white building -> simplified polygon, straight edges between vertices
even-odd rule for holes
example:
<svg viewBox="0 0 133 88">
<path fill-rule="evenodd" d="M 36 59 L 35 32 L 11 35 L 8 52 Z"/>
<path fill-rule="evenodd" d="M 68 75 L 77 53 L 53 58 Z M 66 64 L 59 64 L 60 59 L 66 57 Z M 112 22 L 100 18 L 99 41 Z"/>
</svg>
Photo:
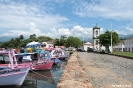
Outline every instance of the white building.
<svg viewBox="0 0 133 88">
<path fill-rule="evenodd" d="M 113 45 L 113 50 L 116 51 L 120 51 L 133 52 L 133 37 L 129 38 L 125 40 L 121 41 L 121 42 L 114 46 Z"/>
<path fill-rule="evenodd" d="M 93 48 L 97 50 L 98 51 L 102 50 L 100 49 L 105 50 L 105 47 L 104 46 L 100 47 L 99 40 L 98 36 L 100 35 L 100 27 L 97 26 L 97 23 L 95 27 L 93 27 L 92 31 L 93 37 L 92 35 L 93 41 L 93 43 L 88 42 L 84 44 L 84 46 L 83 47 L 86 52 L 89 46 L 89 48 Z"/>
<path fill-rule="evenodd" d="M 114 46 L 113 47 L 113 51 L 124 51 L 124 41 L 120 41 L 119 43 Z"/>
<path fill-rule="evenodd" d="M 101 46 L 99 43 L 100 41 L 98 37 L 100 36 L 100 27 L 97 26 L 97 23 L 96 25 L 93 29 L 93 46 L 95 47 L 92 47 L 98 51 L 100 51 L 105 50 L 105 46 Z M 109 50 L 112 50 L 111 47 L 112 46 L 109 46 Z"/>
<path fill-rule="evenodd" d="M 84 43 L 84 50 L 87 51 L 88 46 L 89 48 L 93 48 L 93 44 L 89 42 L 85 42 L 87 43 Z"/>
<path fill-rule="evenodd" d="M 99 43 L 100 41 L 98 37 L 100 36 L 100 27 L 97 26 L 97 23 L 96 25 L 93 29 L 93 48 L 97 50 L 97 51 L 101 51 L 104 50 L 105 52 L 105 46 L 101 46 Z M 109 45 L 109 50 L 111 50 L 111 47 Z"/>
</svg>

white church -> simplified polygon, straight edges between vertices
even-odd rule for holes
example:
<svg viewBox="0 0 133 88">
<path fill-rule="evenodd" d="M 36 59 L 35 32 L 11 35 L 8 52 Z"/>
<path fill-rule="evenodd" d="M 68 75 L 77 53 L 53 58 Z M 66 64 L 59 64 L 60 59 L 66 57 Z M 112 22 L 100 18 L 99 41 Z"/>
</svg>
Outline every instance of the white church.
<svg viewBox="0 0 133 88">
<path fill-rule="evenodd" d="M 97 51 L 104 50 L 105 50 L 105 47 L 100 45 L 99 42 L 99 38 L 98 37 L 100 34 L 100 27 L 97 26 L 97 23 L 95 27 L 94 26 L 92 30 L 93 36 L 92 34 L 93 43 L 88 42 L 84 44 L 84 49 L 86 52 L 88 47 L 96 49 Z M 110 47 L 109 48 L 110 50 Z"/>
<path fill-rule="evenodd" d="M 100 27 L 97 26 L 97 23 L 96 26 L 92 29 L 93 37 L 92 35 L 93 41 L 93 43 L 88 42 L 84 44 L 84 50 L 87 51 L 88 46 L 89 48 L 93 48 L 97 50 L 98 51 L 100 51 L 101 47 L 100 46 L 98 37 L 100 34 Z"/>
<path fill-rule="evenodd" d="M 98 51 L 105 50 L 105 47 L 100 45 L 99 42 L 98 36 L 100 35 L 100 27 L 97 26 L 97 23 L 96 26 L 92 29 L 93 37 L 92 35 L 93 41 L 93 43 L 88 42 L 84 44 L 84 49 L 86 52 L 88 47 L 96 49 Z M 133 52 L 133 37 L 129 38 L 125 40 L 122 41 L 114 46 L 112 46 L 112 50 L 110 46 L 109 47 L 110 50 L 115 51 L 120 51 L 124 52 L 122 51 L 127 52 Z"/>
</svg>

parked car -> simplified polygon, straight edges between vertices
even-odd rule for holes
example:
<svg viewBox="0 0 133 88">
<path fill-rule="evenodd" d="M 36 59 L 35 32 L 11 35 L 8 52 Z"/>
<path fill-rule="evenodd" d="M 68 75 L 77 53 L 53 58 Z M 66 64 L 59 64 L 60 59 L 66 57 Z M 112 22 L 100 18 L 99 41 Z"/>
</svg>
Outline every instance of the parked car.
<svg viewBox="0 0 133 88">
<path fill-rule="evenodd" d="M 105 52 L 105 50 L 101 50 L 100 53 L 104 54 Z"/>
<path fill-rule="evenodd" d="M 87 52 L 97 52 L 97 50 L 93 48 L 88 48 Z"/>
<path fill-rule="evenodd" d="M 78 48 L 77 51 L 80 52 L 84 52 L 86 51 L 82 48 Z"/>
</svg>

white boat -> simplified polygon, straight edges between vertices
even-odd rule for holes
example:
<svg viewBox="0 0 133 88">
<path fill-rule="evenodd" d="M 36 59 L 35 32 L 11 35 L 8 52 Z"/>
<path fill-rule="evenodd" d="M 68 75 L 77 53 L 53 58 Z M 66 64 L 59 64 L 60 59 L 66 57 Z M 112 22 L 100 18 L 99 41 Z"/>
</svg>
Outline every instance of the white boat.
<svg viewBox="0 0 133 88">
<path fill-rule="evenodd" d="M 65 60 L 64 59 L 69 57 L 68 54 L 65 53 L 64 50 L 63 50 L 60 48 L 55 48 L 55 49 L 51 51 L 52 58 L 56 59 L 57 58 L 61 60 Z"/>
<path fill-rule="evenodd" d="M 29 72 L 30 68 L 30 65 L 23 64 L 19 65 L 17 63 L 16 58 L 14 52 L 6 51 L 0 51 L 0 60 L 1 58 L 0 65 L 0 86 L 10 86 L 8 85 L 13 86 L 21 86 L 23 83 L 26 77 L 28 72 Z"/>
</svg>

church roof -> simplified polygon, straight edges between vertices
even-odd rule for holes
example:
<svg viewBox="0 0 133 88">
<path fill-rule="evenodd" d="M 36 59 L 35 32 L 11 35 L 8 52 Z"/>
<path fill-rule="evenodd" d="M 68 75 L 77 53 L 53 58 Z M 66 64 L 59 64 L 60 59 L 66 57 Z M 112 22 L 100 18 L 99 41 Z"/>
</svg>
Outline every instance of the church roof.
<svg viewBox="0 0 133 88">
<path fill-rule="evenodd" d="M 88 42 L 86 42 L 85 45 L 92 45 L 92 43 Z"/>
<path fill-rule="evenodd" d="M 92 29 L 100 29 L 100 27 L 96 26 Z"/>
<path fill-rule="evenodd" d="M 95 29 L 99 29 L 101 28 L 97 26 L 97 23 L 95 27 L 92 28 Z"/>
</svg>

